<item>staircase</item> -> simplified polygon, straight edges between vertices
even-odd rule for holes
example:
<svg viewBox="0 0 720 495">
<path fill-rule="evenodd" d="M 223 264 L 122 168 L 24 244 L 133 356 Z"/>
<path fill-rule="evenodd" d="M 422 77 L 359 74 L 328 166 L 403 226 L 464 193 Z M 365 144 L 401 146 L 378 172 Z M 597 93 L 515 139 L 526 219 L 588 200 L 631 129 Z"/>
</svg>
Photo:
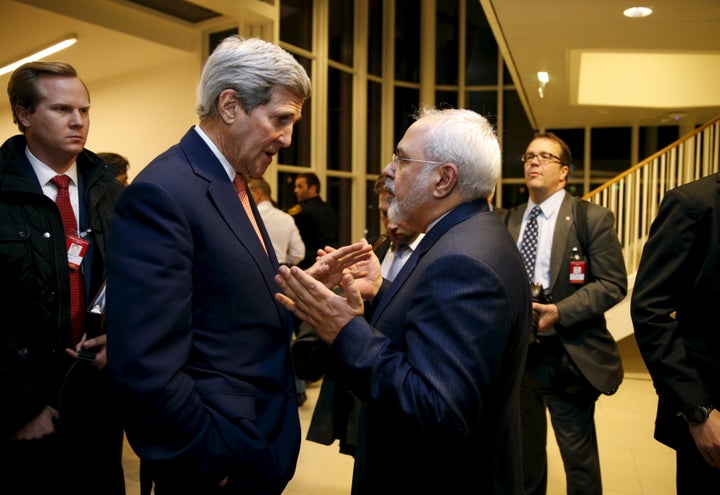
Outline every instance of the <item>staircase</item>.
<svg viewBox="0 0 720 495">
<path fill-rule="evenodd" d="M 654 219 L 665 193 L 669 190 L 708 175 L 718 172 L 720 160 L 720 115 L 677 141 L 646 159 L 584 196 L 586 200 L 606 207 L 614 212 L 616 219 L 615 227 L 621 244 L 628 276 L 628 294 L 625 299 L 606 313 L 609 329 L 616 341 L 634 333 L 630 316 L 630 298 L 643 247 Z"/>
</svg>

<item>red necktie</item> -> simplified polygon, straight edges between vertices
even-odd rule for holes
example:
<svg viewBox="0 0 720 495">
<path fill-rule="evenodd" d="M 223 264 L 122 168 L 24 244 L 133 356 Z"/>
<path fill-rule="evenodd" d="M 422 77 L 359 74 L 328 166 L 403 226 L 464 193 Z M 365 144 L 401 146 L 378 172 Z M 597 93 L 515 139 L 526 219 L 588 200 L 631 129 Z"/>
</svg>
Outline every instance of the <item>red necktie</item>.
<svg viewBox="0 0 720 495">
<path fill-rule="evenodd" d="M 71 341 L 72 346 L 81 340 L 84 319 L 85 315 L 84 300 L 84 291 L 81 270 L 68 267 L 70 279 L 71 318 L 72 330 Z M 67 175 L 57 175 L 50 180 L 57 187 L 58 191 L 56 199 L 56 204 L 60 212 L 65 233 L 66 239 L 68 235 L 78 236 L 77 221 L 71 205 L 68 188 L 70 179 Z"/>
<path fill-rule="evenodd" d="M 242 174 L 237 174 L 233 180 L 233 183 L 239 198 L 260 241 L 267 255 L 267 249 L 258 225 L 254 216 L 252 210 L 247 193 L 247 187 L 245 181 L 241 175 Z"/>
</svg>

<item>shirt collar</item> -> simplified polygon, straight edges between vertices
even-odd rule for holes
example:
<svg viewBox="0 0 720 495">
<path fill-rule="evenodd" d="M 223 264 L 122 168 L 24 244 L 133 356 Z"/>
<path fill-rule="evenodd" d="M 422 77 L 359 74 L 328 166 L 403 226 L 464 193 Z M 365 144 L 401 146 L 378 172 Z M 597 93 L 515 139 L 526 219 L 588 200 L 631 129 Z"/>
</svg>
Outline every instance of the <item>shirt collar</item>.
<svg viewBox="0 0 720 495">
<path fill-rule="evenodd" d="M 391 245 L 391 249 L 393 249 L 393 252 L 397 252 L 397 248 L 400 247 L 406 247 L 410 249 L 410 251 L 414 251 L 424 236 L 426 234 L 422 233 L 419 233 L 415 238 L 415 239 L 408 244 L 399 246 Z"/>
<path fill-rule="evenodd" d="M 530 199 L 526 208 L 525 217 L 527 217 L 532 209 L 536 206 L 540 206 L 544 217 L 547 218 L 553 216 L 556 211 L 559 210 L 566 193 L 565 189 L 561 189 L 555 192 L 539 205 L 535 203 Z"/>
<path fill-rule="evenodd" d="M 207 144 L 211 151 L 220 162 L 229 177 L 230 181 L 233 181 L 237 173 L 235 170 L 216 145 L 198 125 L 195 125 L 194 128 L 203 141 Z"/>
<path fill-rule="evenodd" d="M 39 159 L 26 147 L 25 150 L 26 155 L 41 185 L 44 186 L 48 184 L 52 178 L 59 174 L 54 170 Z M 71 183 L 78 187 L 77 170 L 76 162 L 73 162 L 69 169 L 60 175 L 66 175 L 71 178 Z"/>
</svg>

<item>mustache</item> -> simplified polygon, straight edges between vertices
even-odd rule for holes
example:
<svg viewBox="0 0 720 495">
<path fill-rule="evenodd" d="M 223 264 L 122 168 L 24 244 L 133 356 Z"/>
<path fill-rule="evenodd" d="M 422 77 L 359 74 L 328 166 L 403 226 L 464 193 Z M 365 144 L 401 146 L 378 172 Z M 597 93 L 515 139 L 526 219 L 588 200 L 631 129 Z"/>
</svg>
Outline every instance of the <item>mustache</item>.
<svg viewBox="0 0 720 495">
<path fill-rule="evenodd" d="M 392 195 L 391 202 L 395 202 L 395 190 L 394 183 L 390 178 L 386 178 L 385 181 L 385 187 L 388 192 Z"/>
</svg>

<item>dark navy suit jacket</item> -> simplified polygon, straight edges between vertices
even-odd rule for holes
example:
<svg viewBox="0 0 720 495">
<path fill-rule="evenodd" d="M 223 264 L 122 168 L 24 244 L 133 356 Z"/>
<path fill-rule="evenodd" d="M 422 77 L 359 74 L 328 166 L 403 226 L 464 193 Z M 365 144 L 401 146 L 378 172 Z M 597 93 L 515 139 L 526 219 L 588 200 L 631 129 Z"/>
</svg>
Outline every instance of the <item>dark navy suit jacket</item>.
<svg viewBox="0 0 720 495">
<path fill-rule="evenodd" d="M 238 493 L 281 493 L 294 472 L 300 444 L 300 430 L 292 371 L 288 349 L 292 331 L 292 316 L 273 299 L 280 290 L 273 280 L 278 264 L 272 249 L 264 251 L 222 165 L 193 128 L 180 141 L 148 165 L 121 195 L 114 214 L 108 256 L 107 319 L 109 368 L 120 395 L 129 441 L 141 459 L 191 480 L 205 479 L 216 481 L 228 474 Z M 272 244 L 253 203 L 253 211 L 267 246 Z"/>
<path fill-rule="evenodd" d="M 499 216 L 489 211 L 486 201 L 461 204 L 439 221 L 426 235 L 392 283 L 385 282 L 375 300 L 371 322 L 357 316 L 344 327 L 328 350 L 328 375 L 349 387 L 365 404 L 356 453 L 353 487 L 354 494 L 415 493 L 461 493 L 514 494 L 522 492 L 519 391 L 520 379 L 530 335 L 530 298 L 527 280 L 517 248 Z"/>
</svg>

